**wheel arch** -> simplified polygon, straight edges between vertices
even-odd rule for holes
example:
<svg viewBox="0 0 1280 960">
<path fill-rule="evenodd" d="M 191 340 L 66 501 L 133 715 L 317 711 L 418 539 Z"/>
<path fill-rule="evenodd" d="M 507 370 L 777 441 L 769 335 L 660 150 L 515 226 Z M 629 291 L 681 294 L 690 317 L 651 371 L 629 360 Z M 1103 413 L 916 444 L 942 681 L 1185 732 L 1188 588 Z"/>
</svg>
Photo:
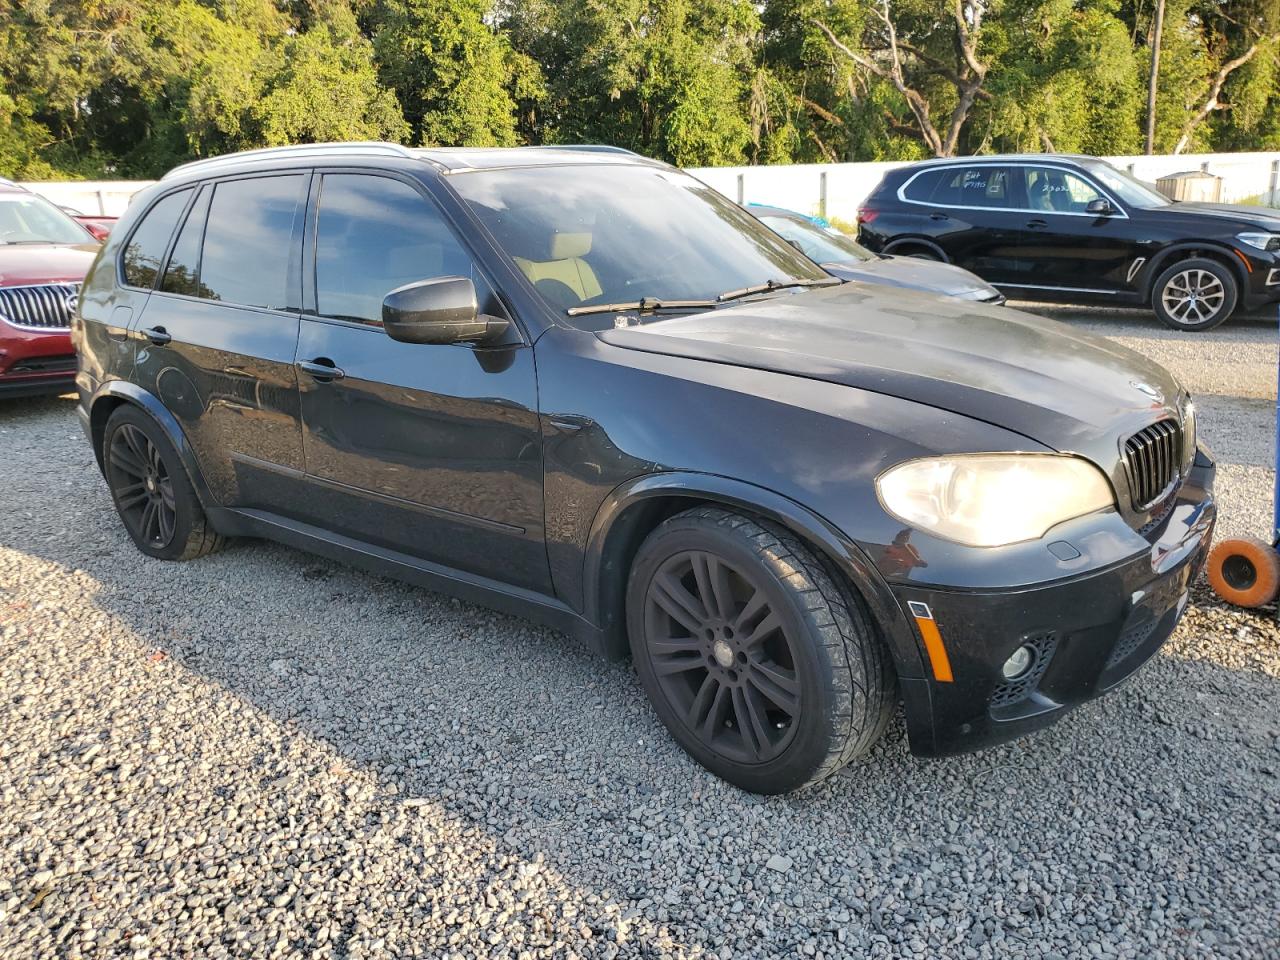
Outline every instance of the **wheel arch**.
<svg viewBox="0 0 1280 960">
<path fill-rule="evenodd" d="M 106 472 L 103 457 L 103 443 L 106 425 L 112 413 L 121 405 L 130 404 L 143 410 L 157 424 L 178 454 L 202 505 L 211 503 L 210 494 L 191 446 L 179 422 L 157 397 L 136 384 L 121 380 L 114 380 L 103 384 L 93 396 L 89 405 L 90 434 L 96 460 L 100 470 Z"/>
<path fill-rule="evenodd" d="M 1199 257 L 1213 260 L 1227 267 L 1238 284 L 1238 298 L 1248 290 L 1248 271 L 1244 264 L 1229 245 L 1208 241 L 1187 241 L 1171 245 L 1151 258 L 1142 290 L 1145 304 L 1154 300 L 1156 282 L 1163 271 L 1178 261 Z"/>
<path fill-rule="evenodd" d="M 924 237 L 910 236 L 897 237 L 885 245 L 881 250 L 882 254 L 903 256 L 910 255 L 899 252 L 905 248 L 918 247 L 926 249 L 937 255 L 943 263 L 951 263 L 950 259 L 937 243 Z"/>
<path fill-rule="evenodd" d="M 596 513 L 584 555 L 584 597 L 586 618 L 600 628 L 604 654 L 611 659 L 623 659 L 628 653 L 625 613 L 626 582 L 634 556 L 649 533 L 666 518 L 694 506 L 710 504 L 740 511 L 774 522 L 794 534 L 828 564 L 860 598 L 888 646 L 899 676 L 919 676 L 923 668 L 915 639 L 892 593 L 858 546 L 828 522 L 799 503 L 770 490 L 749 483 L 715 475 L 686 472 L 669 472 L 633 479 L 614 489 Z"/>
</svg>

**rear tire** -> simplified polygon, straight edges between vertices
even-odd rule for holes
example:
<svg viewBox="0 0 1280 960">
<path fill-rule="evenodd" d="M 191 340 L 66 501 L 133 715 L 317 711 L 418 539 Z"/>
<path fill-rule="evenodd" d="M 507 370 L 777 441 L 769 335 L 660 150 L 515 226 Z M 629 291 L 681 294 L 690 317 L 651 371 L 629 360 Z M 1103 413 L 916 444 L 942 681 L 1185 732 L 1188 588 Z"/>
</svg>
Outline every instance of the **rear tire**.
<svg viewBox="0 0 1280 960">
<path fill-rule="evenodd" d="M 112 412 L 104 430 L 102 454 L 105 474 L 118 515 L 140 552 L 157 559 L 184 561 L 203 556 L 220 548 L 225 541 L 210 525 L 179 456 L 165 434 L 150 416 L 133 405 L 124 404 Z"/>
<path fill-rule="evenodd" d="M 1215 260 L 1204 258 L 1193 258 L 1177 262 L 1162 272 L 1153 285 L 1151 297 L 1152 307 L 1157 317 L 1168 326 L 1177 330 L 1199 332 L 1217 327 L 1233 313 L 1238 301 L 1238 285 L 1231 269 Z"/>
<path fill-rule="evenodd" d="M 677 515 L 658 526 L 641 545 L 630 572 L 627 596 L 628 631 L 636 669 L 660 719 L 684 749 L 712 773 L 745 790 L 766 795 L 787 792 L 824 779 L 870 748 L 885 730 L 894 702 L 895 679 L 887 653 L 853 591 L 836 580 L 817 557 L 786 531 L 771 524 L 714 507 L 699 507 Z"/>
<path fill-rule="evenodd" d="M 1221 599 L 1241 607 L 1260 607 L 1275 599 L 1280 588 L 1280 556 L 1275 549 L 1258 538 L 1248 537 L 1222 541 L 1214 546 L 1207 562 L 1207 574 L 1211 587 Z"/>
<path fill-rule="evenodd" d="M 908 248 L 904 251 L 889 251 L 893 256 L 902 256 L 930 262 L 944 262 L 942 257 L 931 251 L 923 248 Z"/>
</svg>

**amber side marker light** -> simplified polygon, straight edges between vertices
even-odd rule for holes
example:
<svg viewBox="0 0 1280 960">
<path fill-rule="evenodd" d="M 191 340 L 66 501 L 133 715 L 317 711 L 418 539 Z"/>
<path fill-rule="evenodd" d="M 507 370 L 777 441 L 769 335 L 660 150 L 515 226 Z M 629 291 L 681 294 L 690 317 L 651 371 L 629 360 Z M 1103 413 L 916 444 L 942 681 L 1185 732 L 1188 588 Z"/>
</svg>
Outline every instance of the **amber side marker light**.
<svg viewBox="0 0 1280 960">
<path fill-rule="evenodd" d="M 1232 248 L 1234 252 L 1243 263 L 1249 273 L 1253 273 L 1253 268 L 1247 256 L 1238 249 Z"/>
<path fill-rule="evenodd" d="M 908 605 L 923 639 L 935 680 L 948 683 L 953 682 L 953 676 L 948 656 L 935 620 L 929 607 L 926 603 L 910 600 Z"/>
</svg>

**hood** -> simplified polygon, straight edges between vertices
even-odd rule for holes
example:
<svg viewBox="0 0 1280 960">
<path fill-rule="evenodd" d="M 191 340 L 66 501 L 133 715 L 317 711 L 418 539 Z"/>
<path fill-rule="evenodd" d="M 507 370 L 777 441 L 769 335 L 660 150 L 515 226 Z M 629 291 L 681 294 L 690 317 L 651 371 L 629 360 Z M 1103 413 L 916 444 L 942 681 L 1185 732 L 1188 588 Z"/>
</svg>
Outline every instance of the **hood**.
<svg viewBox="0 0 1280 960">
<path fill-rule="evenodd" d="M 1030 314 L 917 292 L 845 284 L 597 333 L 598 338 L 615 346 L 777 372 L 836 383 L 926 404 L 1011 430 L 1055 450 L 1078 452 L 1106 465 L 1117 462 L 1119 440 L 1177 407 L 1182 389 L 1168 371 L 1127 348 Z"/>
<path fill-rule="evenodd" d="M 1187 214 L 1202 217 L 1209 217 L 1238 224 L 1242 229 L 1255 228 L 1280 233 L 1280 211 L 1260 207 L 1226 204 L 1198 202 L 1177 202 L 1169 206 L 1157 208 L 1154 212 L 1164 215 L 1174 215 Z"/>
<path fill-rule="evenodd" d="M 81 282 L 101 247 L 97 244 L 0 244 L 0 286 L 28 285 L 57 282 Z"/>
<path fill-rule="evenodd" d="M 887 257 L 861 261 L 856 260 L 821 264 L 827 271 L 843 279 L 858 280 L 889 286 L 924 290 L 954 296 L 967 296 L 972 299 L 979 292 L 984 296 L 999 297 L 999 291 L 974 274 L 954 265 L 908 257 Z"/>
</svg>

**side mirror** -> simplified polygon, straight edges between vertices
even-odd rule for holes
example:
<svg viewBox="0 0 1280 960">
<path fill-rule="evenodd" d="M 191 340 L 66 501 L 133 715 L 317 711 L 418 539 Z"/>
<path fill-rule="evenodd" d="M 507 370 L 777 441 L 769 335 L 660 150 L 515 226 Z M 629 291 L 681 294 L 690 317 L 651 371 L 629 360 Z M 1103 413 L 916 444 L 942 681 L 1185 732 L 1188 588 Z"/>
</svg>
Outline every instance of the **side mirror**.
<svg viewBox="0 0 1280 960">
<path fill-rule="evenodd" d="M 405 285 L 390 292 L 383 300 L 382 317 L 385 331 L 394 340 L 409 343 L 428 344 L 481 343 L 496 340 L 507 330 L 509 321 L 479 314 L 475 289 L 470 278 L 453 276 L 425 280 Z"/>
<path fill-rule="evenodd" d="M 1085 208 L 1085 213 L 1099 216 L 1109 216 L 1115 212 L 1110 202 L 1104 198 L 1097 198 L 1088 202 Z"/>
</svg>

